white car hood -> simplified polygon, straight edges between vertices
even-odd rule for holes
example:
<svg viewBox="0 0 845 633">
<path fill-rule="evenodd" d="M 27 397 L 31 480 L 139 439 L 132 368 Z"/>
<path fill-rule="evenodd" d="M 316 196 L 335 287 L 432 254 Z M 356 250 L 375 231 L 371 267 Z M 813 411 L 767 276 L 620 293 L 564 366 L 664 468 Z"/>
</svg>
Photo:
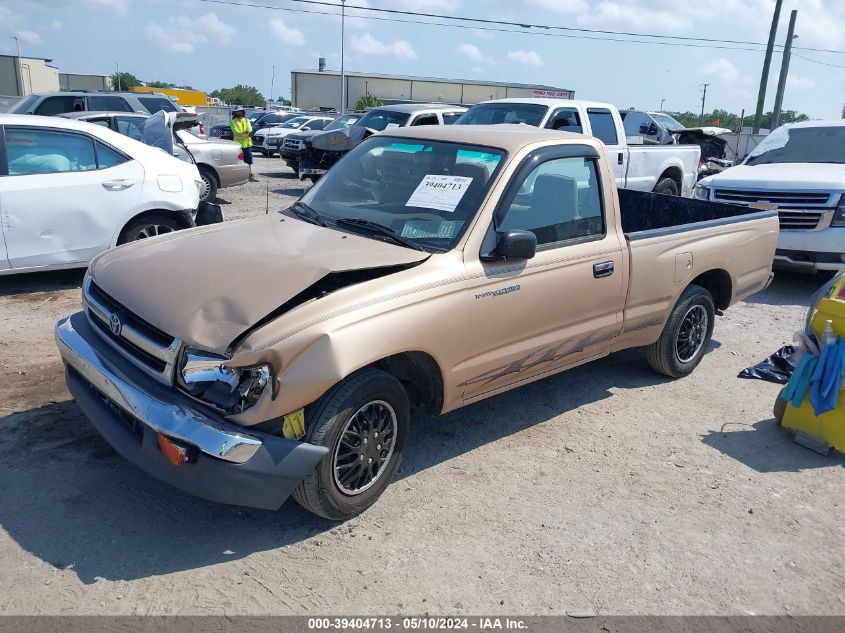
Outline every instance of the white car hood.
<svg viewBox="0 0 845 633">
<path fill-rule="evenodd" d="M 789 190 L 808 191 L 845 191 L 845 164 L 811 163 L 781 163 L 779 164 L 764 164 L 752 166 L 741 165 L 730 168 L 703 182 L 704 185 L 737 189 Z"/>
</svg>

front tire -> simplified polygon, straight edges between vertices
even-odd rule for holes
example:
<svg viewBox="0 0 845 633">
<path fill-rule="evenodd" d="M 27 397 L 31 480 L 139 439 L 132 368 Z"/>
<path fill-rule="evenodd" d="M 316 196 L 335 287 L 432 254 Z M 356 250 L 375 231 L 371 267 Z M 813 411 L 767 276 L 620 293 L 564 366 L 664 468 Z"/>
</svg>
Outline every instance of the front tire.
<svg viewBox="0 0 845 633">
<path fill-rule="evenodd" d="M 715 317 L 715 308 L 712 296 L 708 290 L 696 285 L 689 285 L 681 295 L 671 312 L 660 338 L 646 349 L 648 363 L 656 372 L 675 378 L 679 378 L 689 375 L 697 366 L 705 354 L 711 340 Z"/>
<path fill-rule="evenodd" d="M 306 412 L 307 433 L 304 442 L 327 447 L 329 452 L 316 469 L 299 484 L 293 493 L 294 499 L 304 508 L 322 517 L 333 520 L 346 520 L 362 512 L 374 504 L 392 480 L 400 464 L 410 424 L 410 406 L 407 394 L 401 383 L 389 373 L 370 367 L 351 376 L 334 387 Z"/>
</svg>

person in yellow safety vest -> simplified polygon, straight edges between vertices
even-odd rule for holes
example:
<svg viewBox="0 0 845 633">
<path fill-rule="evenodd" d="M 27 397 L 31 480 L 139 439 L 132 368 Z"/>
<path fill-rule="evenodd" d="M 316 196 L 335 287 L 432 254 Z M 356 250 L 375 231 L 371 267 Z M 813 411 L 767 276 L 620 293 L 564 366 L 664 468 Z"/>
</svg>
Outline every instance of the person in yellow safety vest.
<svg viewBox="0 0 845 633">
<path fill-rule="evenodd" d="M 252 127 L 250 121 L 246 118 L 244 109 L 237 109 L 232 112 L 232 119 L 230 123 L 230 127 L 233 133 L 233 139 L 241 145 L 244 162 L 250 166 L 250 170 L 249 181 L 254 182 L 259 180 L 253 176 L 251 171 L 253 162 L 252 149 L 252 141 L 251 137 Z"/>
</svg>

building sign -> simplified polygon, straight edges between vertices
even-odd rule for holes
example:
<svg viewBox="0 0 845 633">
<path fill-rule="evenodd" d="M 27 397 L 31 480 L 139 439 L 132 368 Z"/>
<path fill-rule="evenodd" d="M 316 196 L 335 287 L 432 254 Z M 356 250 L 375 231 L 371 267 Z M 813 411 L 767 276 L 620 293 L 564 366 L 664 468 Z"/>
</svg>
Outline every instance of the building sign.
<svg viewBox="0 0 845 633">
<path fill-rule="evenodd" d="M 534 89 L 532 92 L 532 97 L 537 98 L 567 99 L 572 99 L 571 92 L 566 90 L 550 90 Z"/>
</svg>

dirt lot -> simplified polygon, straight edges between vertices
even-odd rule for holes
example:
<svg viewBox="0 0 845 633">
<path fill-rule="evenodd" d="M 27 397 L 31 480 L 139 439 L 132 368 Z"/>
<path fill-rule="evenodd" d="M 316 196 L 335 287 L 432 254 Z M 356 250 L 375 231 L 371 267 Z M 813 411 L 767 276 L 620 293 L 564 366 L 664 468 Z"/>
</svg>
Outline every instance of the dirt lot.
<svg viewBox="0 0 845 633">
<path fill-rule="evenodd" d="M 777 385 L 736 379 L 737 372 L 790 341 L 819 279 L 781 275 L 767 291 L 729 310 L 717 323 L 712 349 L 692 377 L 674 382 L 651 373 L 638 351 L 626 352 L 439 418 L 417 417 L 399 477 L 374 508 L 343 526 L 309 516 L 291 500 L 277 513 L 227 507 L 191 498 L 154 480 L 113 453 L 68 397 L 52 335 L 55 320 L 78 309 L 81 272 L 0 278 L 0 548 L 0 614 L 246 614 L 499 613 L 552 614 L 587 607 L 605 614 L 845 614 L 845 458 L 824 457 L 793 444 L 771 419 Z M 271 212 L 304 190 L 279 160 L 256 159 L 261 182 L 220 192 L 228 219 L 263 213 L 268 195 Z"/>
</svg>

